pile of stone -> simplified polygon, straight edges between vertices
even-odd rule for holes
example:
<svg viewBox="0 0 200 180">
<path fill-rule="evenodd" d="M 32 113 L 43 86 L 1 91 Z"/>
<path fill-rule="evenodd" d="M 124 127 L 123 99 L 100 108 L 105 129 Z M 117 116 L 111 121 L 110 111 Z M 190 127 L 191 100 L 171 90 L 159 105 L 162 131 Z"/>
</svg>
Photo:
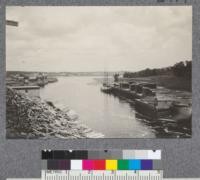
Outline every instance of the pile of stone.
<svg viewBox="0 0 200 180">
<path fill-rule="evenodd" d="M 40 98 L 31 98 L 24 94 L 17 92 L 11 88 L 7 88 L 6 103 L 6 120 L 7 138 L 43 138 L 56 137 L 69 139 L 70 138 L 96 138 L 103 137 L 102 133 L 97 133 L 85 126 L 81 124 L 78 120 L 78 116 L 74 112 L 69 110 L 65 111 L 61 110 L 57 108 L 51 103 L 42 101 Z"/>
</svg>

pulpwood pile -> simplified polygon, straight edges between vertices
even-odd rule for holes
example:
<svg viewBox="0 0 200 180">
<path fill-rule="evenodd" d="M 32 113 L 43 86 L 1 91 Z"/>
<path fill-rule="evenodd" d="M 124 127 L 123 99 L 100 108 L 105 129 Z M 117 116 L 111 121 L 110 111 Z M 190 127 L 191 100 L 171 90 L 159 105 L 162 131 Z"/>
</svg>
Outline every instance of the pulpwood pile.
<svg viewBox="0 0 200 180">
<path fill-rule="evenodd" d="M 7 88 L 6 105 L 6 118 L 7 138 L 41 138 L 56 137 L 69 139 L 70 138 L 96 138 L 103 137 L 102 133 L 97 133 L 85 126 L 80 124 L 76 117 L 70 117 L 70 113 L 66 111 L 63 111 L 46 102 L 44 102 L 39 98 L 31 98 L 24 94 L 22 94 L 10 88 Z"/>
</svg>

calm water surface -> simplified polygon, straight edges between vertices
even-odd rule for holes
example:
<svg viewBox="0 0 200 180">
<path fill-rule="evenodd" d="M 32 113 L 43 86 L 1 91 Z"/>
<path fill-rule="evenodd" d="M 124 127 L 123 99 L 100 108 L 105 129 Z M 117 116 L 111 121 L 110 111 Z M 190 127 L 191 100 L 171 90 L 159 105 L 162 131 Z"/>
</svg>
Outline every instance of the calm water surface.
<svg viewBox="0 0 200 180">
<path fill-rule="evenodd" d="M 57 106 L 63 106 L 67 108 L 72 109 L 79 115 L 79 120 L 84 124 L 88 126 L 94 130 L 102 133 L 108 138 L 141 138 L 146 137 L 150 138 L 155 137 L 154 131 L 148 126 L 144 123 L 136 118 L 135 113 L 134 107 L 131 107 L 130 104 L 125 101 L 111 95 L 106 94 L 100 91 L 101 84 L 95 79 L 97 77 L 59 77 L 58 82 L 50 84 L 41 89 L 41 98 L 45 100 L 51 101 Z"/>
</svg>

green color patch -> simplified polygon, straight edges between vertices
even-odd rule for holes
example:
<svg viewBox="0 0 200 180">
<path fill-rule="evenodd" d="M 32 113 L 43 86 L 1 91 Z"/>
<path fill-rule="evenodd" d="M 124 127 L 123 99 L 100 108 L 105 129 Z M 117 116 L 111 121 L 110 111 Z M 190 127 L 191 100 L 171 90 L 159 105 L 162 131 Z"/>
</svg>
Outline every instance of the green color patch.
<svg viewBox="0 0 200 180">
<path fill-rule="evenodd" d="M 129 165 L 128 160 L 118 160 L 118 170 L 128 170 L 129 169 Z"/>
</svg>

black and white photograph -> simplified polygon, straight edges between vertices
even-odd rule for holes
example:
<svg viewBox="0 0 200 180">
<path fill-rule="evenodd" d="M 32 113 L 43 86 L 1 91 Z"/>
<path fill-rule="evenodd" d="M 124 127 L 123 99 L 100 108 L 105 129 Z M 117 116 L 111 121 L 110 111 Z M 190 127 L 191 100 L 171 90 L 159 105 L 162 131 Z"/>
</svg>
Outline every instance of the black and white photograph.
<svg viewBox="0 0 200 180">
<path fill-rule="evenodd" d="M 6 132 L 6 139 L 40 139 L 59 138 L 66 139 L 89 138 L 192 138 L 192 132 L 192 26 L 192 6 L 57 6 L 7 6 L 6 11 Z"/>
</svg>

